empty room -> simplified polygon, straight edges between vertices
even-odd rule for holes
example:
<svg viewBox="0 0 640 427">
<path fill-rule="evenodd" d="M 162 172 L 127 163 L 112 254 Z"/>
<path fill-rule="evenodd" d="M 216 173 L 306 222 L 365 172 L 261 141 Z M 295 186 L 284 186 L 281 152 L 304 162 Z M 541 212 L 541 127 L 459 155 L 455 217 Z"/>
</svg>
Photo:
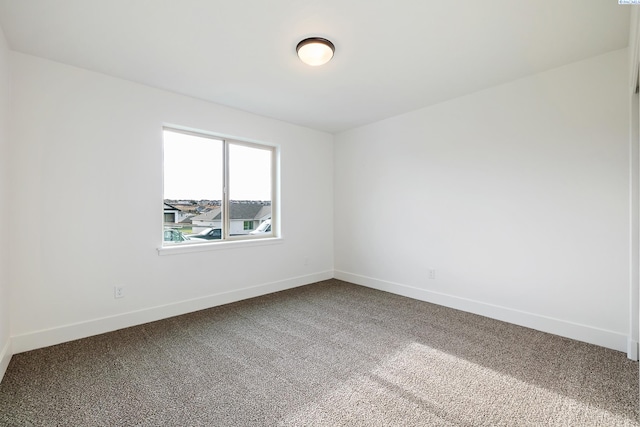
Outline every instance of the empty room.
<svg viewBox="0 0 640 427">
<path fill-rule="evenodd" d="M 0 0 L 0 299 L 0 426 L 639 426 L 640 143 L 640 2 L 621 0 L 461 1 L 428 0 L 316 1 Z"/>
</svg>

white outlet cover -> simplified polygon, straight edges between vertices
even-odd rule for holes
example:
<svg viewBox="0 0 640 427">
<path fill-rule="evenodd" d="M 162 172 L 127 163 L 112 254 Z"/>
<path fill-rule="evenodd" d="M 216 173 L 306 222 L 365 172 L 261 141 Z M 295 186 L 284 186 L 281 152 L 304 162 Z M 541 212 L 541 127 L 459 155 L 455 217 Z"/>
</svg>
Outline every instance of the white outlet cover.
<svg viewBox="0 0 640 427">
<path fill-rule="evenodd" d="M 114 297 L 117 298 L 123 298 L 124 296 L 124 287 L 122 286 L 115 286 L 114 289 Z"/>
</svg>

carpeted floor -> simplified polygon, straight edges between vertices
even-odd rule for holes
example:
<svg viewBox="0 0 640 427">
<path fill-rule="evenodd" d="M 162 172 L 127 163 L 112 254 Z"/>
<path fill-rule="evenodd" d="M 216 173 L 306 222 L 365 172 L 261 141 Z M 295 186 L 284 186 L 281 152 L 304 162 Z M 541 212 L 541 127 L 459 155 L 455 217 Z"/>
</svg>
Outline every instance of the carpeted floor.
<svg viewBox="0 0 640 427">
<path fill-rule="evenodd" d="M 14 356 L 0 388 L 0 426 L 449 426 L 638 426 L 638 364 L 627 359 L 625 354 L 486 318 L 334 280 L 316 284 Z"/>
</svg>

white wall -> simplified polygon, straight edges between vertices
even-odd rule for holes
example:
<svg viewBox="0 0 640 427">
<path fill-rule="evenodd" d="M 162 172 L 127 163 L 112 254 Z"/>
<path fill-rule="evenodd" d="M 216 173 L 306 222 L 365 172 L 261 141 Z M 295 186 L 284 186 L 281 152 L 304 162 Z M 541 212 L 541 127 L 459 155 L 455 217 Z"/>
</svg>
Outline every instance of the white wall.
<svg viewBox="0 0 640 427">
<path fill-rule="evenodd" d="M 475 312 L 625 351 L 628 328 L 628 251 L 627 64 L 625 51 L 618 51 L 337 135 L 335 149 L 330 135 L 18 53 L 9 54 L 12 71 L 11 147 L 2 146 L 0 156 L 11 159 L 11 315 L 14 352 L 22 351 L 331 277 L 335 259 L 336 275 L 347 280 Z M 280 145 L 282 149 L 282 211 L 283 243 L 158 257 L 162 219 L 161 125 L 166 122 Z M 113 299 L 113 285 L 124 284 L 126 298 Z M 8 84 L 0 71 L 0 97 L 7 99 Z M 6 313 L 0 324 L 0 338 L 7 339 Z M 0 70 L 7 64 L 6 48 L 0 51 Z M 428 279 L 427 268 L 436 269 L 436 280 Z M 0 191 L 7 189 L 7 177 L 2 178 Z M 335 220 L 335 255 L 332 235 Z"/>
<path fill-rule="evenodd" d="M 9 176 L 8 170 L 9 166 L 9 148 L 7 131 L 10 93 L 9 60 L 9 52 L 3 32 L 0 28 L 0 236 L 3 236 L 0 240 L 0 380 L 2 379 L 11 357 L 10 336 L 9 276 L 8 272 L 9 264 L 9 240 L 6 238 L 10 219 L 10 211 L 8 210 Z"/>
<path fill-rule="evenodd" d="M 621 50 L 339 134 L 335 143 L 335 265 L 337 277 L 613 348 L 626 352 L 629 328 L 628 185 L 628 71 L 626 50 Z M 436 279 L 428 279 L 428 268 L 436 269 Z"/>
<path fill-rule="evenodd" d="M 628 52 L 629 76 L 627 91 L 630 103 L 629 132 L 629 139 L 630 189 L 630 254 L 630 289 L 629 296 L 630 328 L 628 351 L 629 357 L 634 360 L 638 360 L 638 349 L 640 318 L 639 314 L 640 300 L 639 294 L 640 258 L 640 222 L 639 211 L 640 157 L 639 153 L 640 135 L 640 110 L 639 99 L 636 89 L 638 82 L 638 49 L 640 45 L 640 35 L 638 31 L 638 23 L 640 16 L 637 8 L 632 8 L 631 16 Z"/>
<path fill-rule="evenodd" d="M 333 136 L 315 131 L 22 54 L 11 53 L 15 100 L 11 131 L 14 192 L 11 201 L 14 228 L 11 235 L 14 268 L 12 278 L 12 329 L 14 352 L 18 352 L 192 310 L 329 278 L 333 273 L 332 213 L 333 209 Z M 280 244 L 243 246 L 205 252 L 159 256 L 156 248 L 161 245 L 162 213 L 162 125 L 167 123 L 281 145 L 282 230 L 284 239 Z M 114 300 L 112 289 L 117 284 L 125 285 L 125 298 Z M 310 224 L 325 224 L 321 232 Z"/>
</svg>

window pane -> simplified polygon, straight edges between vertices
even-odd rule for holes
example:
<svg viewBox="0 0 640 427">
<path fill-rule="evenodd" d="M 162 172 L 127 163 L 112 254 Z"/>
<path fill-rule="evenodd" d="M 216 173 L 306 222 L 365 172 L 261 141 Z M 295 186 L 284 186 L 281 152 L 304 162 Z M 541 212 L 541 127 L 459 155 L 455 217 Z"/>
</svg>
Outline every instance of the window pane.
<svg viewBox="0 0 640 427">
<path fill-rule="evenodd" d="M 223 140 L 186 134 L 165 129 L 163 133 L 164 145 L 164 243 L 191 241 L 197 243 L 221 238 L 222 216 L 221 206 L 223 182 Z"/>
<path fill-rule="evenodd" d="M 230 235 L 257 234 L 270 234 L 270 230 L 265 232 L 264 227 L 260 229 L 259 224 L 271 220 L 272 194 L 272 156 L 273 150 L 267 147 L 261 148 L 230 143 L 228 147 L 229 163 L 229 197 Z"/>
</svg>

